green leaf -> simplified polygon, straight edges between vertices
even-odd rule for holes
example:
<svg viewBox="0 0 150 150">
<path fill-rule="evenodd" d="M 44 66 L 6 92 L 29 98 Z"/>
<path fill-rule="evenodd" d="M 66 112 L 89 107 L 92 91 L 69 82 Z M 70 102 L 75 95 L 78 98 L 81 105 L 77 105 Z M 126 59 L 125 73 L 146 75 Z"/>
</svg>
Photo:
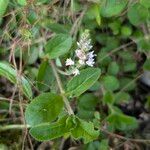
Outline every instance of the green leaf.
<svg viewBox="0 0 150 150">
<path fill-rule="evenodd" d="M 84 145 L 84 150 L 109 150 L 109 140 L 107 139 L 102 139 L 101 141 L 97 141 L 91 142 L 88 144 Z"/>
<path fill-rule="evenodd" d="M 120 78 L 120 89 L 122 89 L 123 87 L 124 91 L 129 91 L 134 90 L 136 86 L 136 81 L 135 83 L 134 79 L 123 77 L 124 78 Z"/>
<path fill-rule="evenodd" d="M 138 41 L 139 40 L 136 41 L 137 45 L 138 51 L 142 52 L 147 53 L 147 57 L 149 52 L 150 47 L 150 43 L 149 40 L 150 42 L 150 37 L 149 36 L 146 38 L 145 39 L 142 35 L 140 38 L 142 39 Z"/>
<path fill-rule="evenodd" d="M 101 150 L 109 150 L 109 140 L 108 139 L 104 139 L 102 140 L 101 140 L 99 148 Z"/>
<path fill-rule="evenodd" d="M 144 70 L 146 70 L 150 71 L 150 58 L 146 60 L 143 66 Z"/>
<path fill-rule="evenodd" d="M 87 122 L 81 119 L 77 118 L 76 119 L 76 124 L 77 124 L 75 128 L 71 131 L 72 136 L 76 139 L 78 139 L 82 138 L 84 141 L 84 143 L 88 143 L 98 138 L 99 134 L 99 130 L 95 130 L 94 127 L 93 123 L 91 122 Z"/>
<path fill-rule="evenodd" d="M 126 72 L 132 72 L 130 71 L 134 72 L 135 71 L 137 66 L 136 62 L 132 61 L 125 61 L 122 67 L 123 71 Z"/>
<path fill-rule="evenodd" d="M 27 106 L 25 114 L 25 118 L 28 124 L 32 126 L 37 125 L 39 124 L 53 121 L 59 114 L 62 110 L 63 106 L 63 101 L 61 96 L 51 93 L 43 93 L 37 97 Z"/>
<path fill-rule="evenodd" d="M 111 28 L 111 29 L 114 35 L 115 35 L 119 34 L 121 26 L 121 22 L 118 20 L 116 20 L 112 22 L 107 25 Z"/>
<path fill-rule="evenodd" d="M 147 8 L 150 8 L 150 1 L 148 0 L 140 0 L 140 4 Z"/>
<path fill-rule="evenodd" d="M 94 15 L 97 23 L 100 27 L 101 22 L 100 11 L 99 12 L 100 6 L 97 4 L 96 3 L 93 7 L 94 11 Z"/>
<path fill-rule="evenodd" d="M 43 61 L 45 62 L 41 63 L 38 73 L 37 80 L 37 86 L 39 90 L 44 91 L 48 90 L 51 84 L 55 79 L 53 75 L 52 70 L 48 62 L 49 61 Z"/>
<path fill-rule="evenodd" d="M 89 110 L 93 110 L 96 108 L 94 108 L 97 104 L 98 100 L 93 94 L 87 93 L 83 95 L 79 98 L 78 102 L 78 106 L 83 109 Z"/>
<path fill-rule="evenodd" d="M 122 36 L 127 37 L 131 36 L 132 32 L 132 28 L 129 26 L 122 26 L 121 28 L 121 32 Z"/>
<path fill-rule="evenodd" d="M 98 25 L 102 24 L 101 23 L 100 10 L 100 5 L 99 5 L 95 3 L 96 4 L 92 4 L 87 11 L 86 16 L 89 20 L 91 20 L 95 19 Z"/>
<path fill-rule="evenodd" d="M 119 65 L 114 61 L 115 62 L 111 62 L 108 67 L 108 73 L 111 75 L 116 75 L 119 71 Z"/>
<path fill-rule="evenodd" d="M 132 24 L 136 26 L 137 26 L 145 22 L 147 19 L 149 15 L 149 13 L 148 9 L 138 3 L 136 3 L 136 4 L 131 6 L 128 11 L 128 16 L 129 20 L 131 23 Z"/>
<path fill-rule="evenodd" d="M 127 131 L 137 128 L 138 126 L 137 120 L 133 117 L 128 116 L 121 113 L 115 112 L 117 113 L 114 113 L 110 114 L 107 118 L 108 123 L 109 121 L 110 126 L 111 126 L 115 129 L 117 129 L 123 131 Z"/>
<path fill-rule="evenodd" d="M 103 101 L 104 103 L 110 105 L 108 104 L 113 104 L 114 102 L 114 96 L 112 92 L 108 91 L 107 91 L 104 96 L 103 99 Z"/>
<path fill-rule="evenodd" d="M 88 68 L 83 70 L 79 73 L 81 74 L 74 77 L 68 82 L 67 86 L 67 90 L 68 94 L 70 94 L 72 96 L 78 96 L 80 95 L 87 90 L 97 81 L 100 76 L 101 72 L 101 70 L 97 68 Z"/>
<path fill-rule="evenodd" d="M 98 91 L 101 87 L 101 86 L 100 82 L 97 81 L 90 87 L 90 91 Z"/>
<path fill-rule="evenodd" d="M 133 61 L 134 59 L 133 55 L 134 57 L 134 53 L 131 51 L 122 51 L 118 53 L 119 57 L 121 57 L 121 60 L 122 58 L 125 62 L 126 64 L 127 60 L 129 63 L 129 61 Z"/>
<path fill-rule="evenodd" d="M 0 62 L 0 75 L 6 78 L 11 82 L 15 84 L 17 84 L 18 80 L 19 80 L 16 70 L 11 67 L 8 63 Z M 30 85 L 28 81 L 22 76 L 21 77 L 21 82 L 20 80 L 23 90 L 23 91 L 26 97 L 30 99 L 32 98 L 32 90 Z"/>
<path fill-rule="evenodd" d="M 129 102 L 130 98 L 131 98 L 129 94 L 125 92 L 119 92 L 115 94 L 115 103 L 119 104 L 122 103 Z"/>
<path fill-rule="evenodd" d="M 63 34 L 59 34 L 57 35 L 48 41 L 45 47 L 46 51 L 46 52 L 49 56 L 50 59 L 53 59 L 65 54 L 68 52 L 72 45 L 72 38 L 68 35 Z"/>
<path fill-rule="evenodd" d="M 73 127 L 73 125 L 69 126 L 67 126 L 66 121 L 67 121 L 67 117 L 65 115 L 64 117 L 57 121 L 58 122 L 50 123 L 46 123 L 35 126 L 30 129 L 30 133 L 36 140 L 41 141 L 45 141 L 55 139 L 60 137 L 67 133 L 71 132 L 70 131 Z"/>
<path fill-rule="evenodd" d="M 110 62 L 111 64 L 112 59 L 109 55 L 108 57 L 108 53 L 105 51 L 100 51 L 98 54 L 97 58 L 98 60 L 98 64 L 99 62 L 100 66 L 107 66 Z"/>
<path fill-rule="evenodd" d="M 98 148 L 100 147 L 100 142 L 98 141 L 91 142 L 85 145 L 84 145 L 84 149 L 83 150 L 101 150 L 101 149 Z M 102 150 L 103 150 L 103 149 Z"/>
<path fill-rule="evenodd" d="M 84 119 L 89 120 L 93 119 L 96 105 L 97 105 L 98 101 L 97 96 L 96 98 L 93 94 L 87 93 L 83 95 L 79 98 L 78 103 L 78 111 L 77 115 L 81 118 Z"/>
<path fill-rule="evenodd" d="M 38 52 L 37 47 L 31 47 L 30 50 L 24 52 L 23 59 L 26 64 L 27 65 L 31 65 L 35 63 L 36 63 L 37 60 L 39 56 L 39 50 Z M 25 36 L 25 34 L 22 35 Z"/>
<path fill-rule="evenodd" d="M 18 4 L 22 5 L 23 6 L 27 5 L 27 1 L 25 0 L 17 0 Z"/>
<path fill-rule="evenodd" d="M 70 30 L 70 26 L 67 24 L 63 25 L 65 24 L 52 23 L 48 23 L 43 26 L 45 27 L 46 26 L 48 28 L 52 31 L 59 34 L 61 33 L 68 34 Z M 48 20 L 49 20 L 49 19 L 48 18 Z"/>
<path fill-rule="evenodd" d="M 101 13 L 103 17 L 110 17 L 118 15 L 123 11 L 126 6 L 128 2 L 127 0 L 103 0 L 102 3 L 101 9 Z"/>
<path fill-rule="evenodd" d="M 0 145 L 0 149 L 3 150 L 8 150 L 8 146 L 2 143 Z"/>
<path fill-rule="evenodd" d="M 1 20 L 1 16 L 2 18 L 5 13 L 8 6 L 9 0 L 0 0 L 0 18 Z"/>
<path fill-rule="evenodd" d="M 82 109 L 78 108 L 78 111 L 77 116 L 82 119 L 89 121 L 92 121 L 94 116 L 94 112 L 96 111 L 92 110 L 88 110 L 81 108 Z"/>
<path fill-rule="evenodd" d="M 102 80 L 104 87 L 108 90 L 109 90 L 113 91 L 118 89 L 119 87 L 119 82 L 117 78 L 113 76 L 105 75 L 107 76 L 104 76 Z"/>
</svg>

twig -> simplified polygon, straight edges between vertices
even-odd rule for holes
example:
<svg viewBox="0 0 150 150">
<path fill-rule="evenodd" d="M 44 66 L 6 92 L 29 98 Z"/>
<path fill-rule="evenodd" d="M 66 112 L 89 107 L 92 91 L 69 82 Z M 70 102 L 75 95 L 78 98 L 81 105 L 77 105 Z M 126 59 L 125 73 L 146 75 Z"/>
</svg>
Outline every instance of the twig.
<svg viewBox="0 0 150 150">
<path fill-rule="evenodd" d="M 140 143 L 150 143 L 150 140 L 140 139 L 135 139 L 129 138 L 119 135 L 115 133 L 110 132 L 102 128 L 100 128 L 101 131 L 113 137 L 117 137 L 116 138 L 128 141 Z"/>
<path fill-rule="evenodd" d="M 139 42 L 144 39 L 149 39 L 150 37 L 150 36 L 146 36 L 143 38 L 135 39 L 131 39 L 132 41 L 123 45 L 120 46 L 112 50 L 107 54 L 103 57 L 101 58 L 99 62 L 100 62 L 109 56 L 116 52 L 129 46 L 133 44 L 137 44 Z"/>
<path fill-rule="evenodd" d="M 131 45 L 136 42 L 132 41 L 128 43 L 120 46 L 120 47 L 113 49 L 110 53 L 106 54 L 103 58 L 100 59 L 100 62 L 112 54 L 118 51 Z"/>
<path fill-rule="evenodd" d="M 83 11 L 82 11 L 80 15 L 76 20 L 71 29 L 70 34 L 71 36 L 76 37 L 77 32 L 79 27 L 80 27 L 81 22 L 86 12 L 88 7 L 86 5 Z"/>
</svg>

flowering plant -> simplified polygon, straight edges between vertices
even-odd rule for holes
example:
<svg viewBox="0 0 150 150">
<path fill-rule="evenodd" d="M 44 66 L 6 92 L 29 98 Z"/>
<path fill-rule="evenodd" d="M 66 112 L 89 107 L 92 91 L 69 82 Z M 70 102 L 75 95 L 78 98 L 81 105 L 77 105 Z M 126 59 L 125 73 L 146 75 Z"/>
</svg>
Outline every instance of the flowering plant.
<svg viewBox="0 0 150 150">
<path fill-rule="evenodd" d="M 125 149 L 149 149 L 149 120 L 150 98 L 149 94 L 150 78 L 150 13 L 150 0 L 59 0 L 0 0 L 0 86 L 0 149 L 57 149 L 63 150 L 72 149 L 92 150 Z M 18 132 L 20 129 L 26 132 Z"/>
<path fill-rule="evenodd" d="M 91 39 L 89 37 L 89 32 L 87 29 L 81 36 L 79 43 L 78 41 L 77 44 L 78 48 L 75 51 L 76 57 L 75 55 L 75 60 L 73 60 L 70 58 L 69 57 L 66 61 L 66 66 L 69 66 L 69 68 L 68 72 L 75 75 L 75 76 L 79 74 L 80 74 L 79 69 L 83 66 L 87 65 L 88 66 L 93 67 L 93 66 L 95 62 L 94 61 L 94 57 L 97 55 L 93 53 L 95 52 L 93 51 L 89 51 L 91 50 L 93 46 L 91 44 Z"/>
</svg>

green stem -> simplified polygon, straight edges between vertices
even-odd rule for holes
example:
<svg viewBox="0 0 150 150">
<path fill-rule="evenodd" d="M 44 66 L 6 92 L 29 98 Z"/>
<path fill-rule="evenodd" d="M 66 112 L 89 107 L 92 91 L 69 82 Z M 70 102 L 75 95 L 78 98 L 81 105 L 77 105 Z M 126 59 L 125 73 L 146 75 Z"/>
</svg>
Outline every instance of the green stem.
<svg viewBox="0 0 150 150">
<path fill-rule="evenodd" d="M 61 80 L 57 72 L 55 65 L 53 61 L 50 61 L 50 64 L 52 68 L 53 72 L 57 82 L 61 95 L 62 93 L 63 100 L 64 102 L 69 115 L 73 115 L 74 113 L 71 107 L 67 98 L 64 94 L 65 94 L 65 92 L 63 88 Z"/>
<path fill-rule="evenodd" d="M 28 125 L 15 124 L 13 125 L 0 126 L 0 132 L 3 131 L 9 130 L 12 129 L 23 129 L 31 127 Z"/>
</svg>

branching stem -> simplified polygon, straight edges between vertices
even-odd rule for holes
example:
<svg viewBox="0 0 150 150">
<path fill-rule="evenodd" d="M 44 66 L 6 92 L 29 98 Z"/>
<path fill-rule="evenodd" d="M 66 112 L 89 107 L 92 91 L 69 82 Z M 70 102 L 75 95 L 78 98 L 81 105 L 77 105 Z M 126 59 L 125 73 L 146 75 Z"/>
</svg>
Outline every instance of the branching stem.
<svg viewBox="0 0 150 150">
<path fill-rule="evenodd" d="M 69 115 L 73 115 L 74 113 L 71 107 L 67 98 L 64 94 L 65 94 L 65 92 L 63 88 L 61 80 L 57 72 L 56 66 L 55 65 L 53 61 L 51 59 L 50 64 L 51 66 L 55 77 L 59 88 L 61 94 L 63 98 L 63 100 L 64 102 Z"/>
</svg>

